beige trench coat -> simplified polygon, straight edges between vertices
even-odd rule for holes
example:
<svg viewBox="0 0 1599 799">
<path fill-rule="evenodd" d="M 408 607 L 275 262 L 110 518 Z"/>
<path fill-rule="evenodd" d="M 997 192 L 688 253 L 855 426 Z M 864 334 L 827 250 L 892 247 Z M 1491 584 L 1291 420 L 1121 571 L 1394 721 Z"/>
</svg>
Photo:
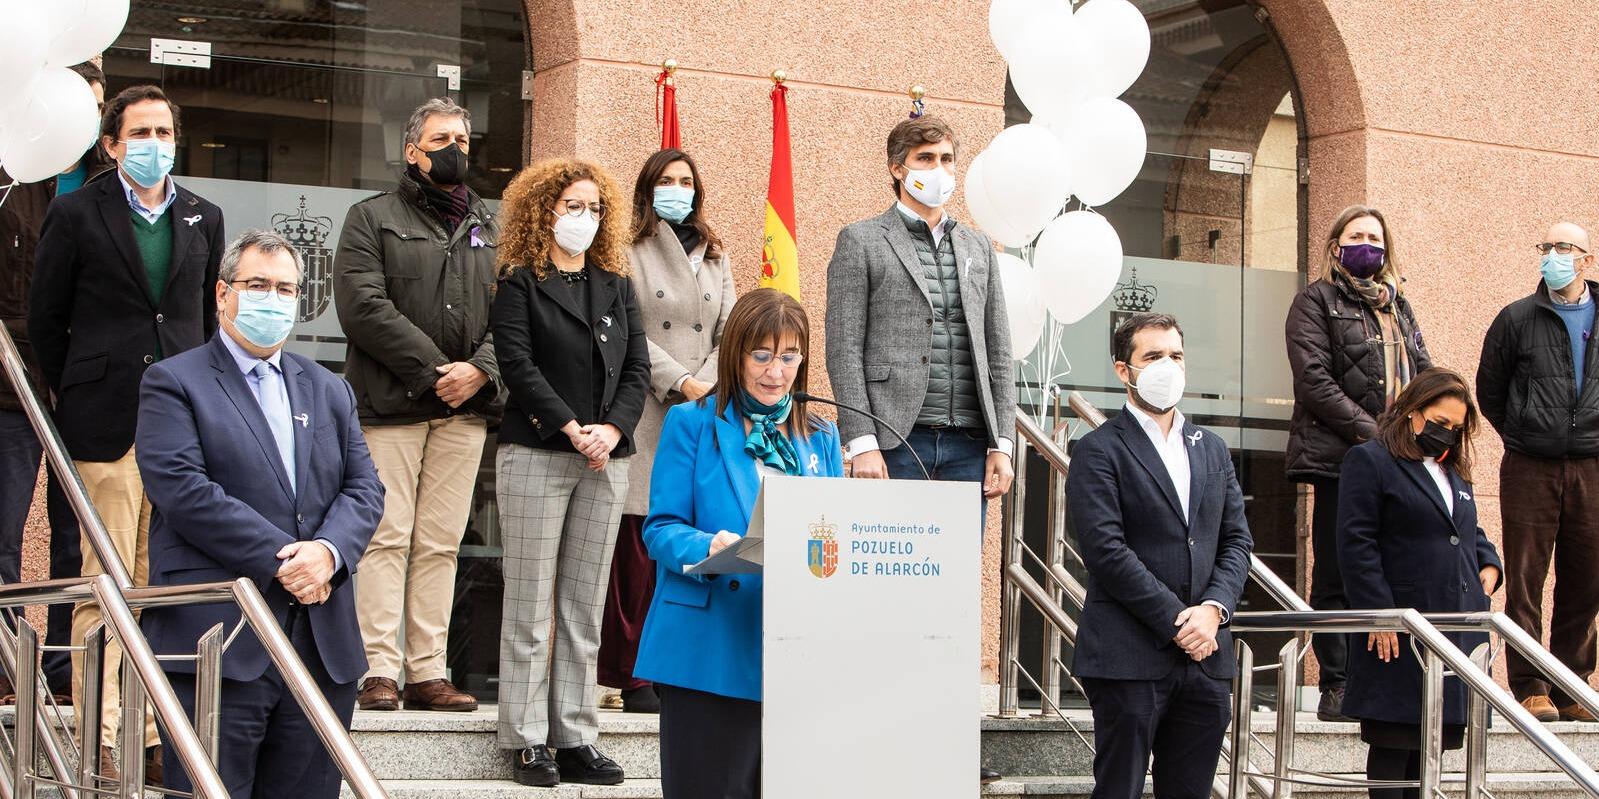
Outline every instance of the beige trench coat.
<svg viewBox="0 0 1599 799">
<path fill-rule="evenodd" d="M 712 384 L 716 379 L 718 349 L 723 327 L 737 297 L 725 252 L 717 258 L 702 260 L 697 275 L 668 222 L 659 222 L 656 234 L 631 247 L 632 278 L 648 343 L 651 365 L 651 385 L 633 437 L 636 448 L 629 470 L 629 488 L 623 508 L 624 514 L 648 515 L 651 468 L 666 409 L 687 399 L 673 388 L 685 375 Z M 693 253 L 694 258 L 703 258 L 706 245 L 702 242 Z"/>
</svg>

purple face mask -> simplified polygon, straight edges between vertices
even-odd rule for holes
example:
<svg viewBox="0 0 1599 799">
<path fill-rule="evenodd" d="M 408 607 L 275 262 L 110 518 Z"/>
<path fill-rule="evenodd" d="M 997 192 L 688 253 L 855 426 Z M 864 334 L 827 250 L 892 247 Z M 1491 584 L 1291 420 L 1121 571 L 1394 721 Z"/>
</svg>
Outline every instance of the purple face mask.
<svg viewBox="0 0 1599 799">
<path fill-rule="evenodd" d="M 1360 279 L 1370 279 L 1380 271 L 1385 262 L 1385 249 L 1379 246 L 1368 244 L 1341 245 L 1339 252 L 1339 262 L 1351 276 Z"/>
</svg>

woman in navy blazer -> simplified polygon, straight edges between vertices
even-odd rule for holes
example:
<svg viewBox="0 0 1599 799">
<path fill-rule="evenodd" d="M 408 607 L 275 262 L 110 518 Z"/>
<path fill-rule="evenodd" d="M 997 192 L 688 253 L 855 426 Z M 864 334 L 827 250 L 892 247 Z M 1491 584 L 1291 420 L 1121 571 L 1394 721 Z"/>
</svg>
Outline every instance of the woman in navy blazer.
<svg viewBox="0 0 1599 799">
<path fill-rule="evenodd" d="M 1426 612 L 1488 611 L 1502 571 L 1497 551 L 1478 525 L 1471 475 L 1471 442 L 1480 418 L 1466 382 L 1457 372 L 1433 367 L 1417 375 L 1380 419 L 1377 437 L 1351 449 L 1343 460 L 1337 527 L 1339 562 L 1351 608 L 1413 608 Z M 1367 773 L 1372 780 L 1415 780 L 1419 778 L 1422 671 L 1410 648 L 1393 631 L 1350 636 L 1345 713 L 1361 721 L 1361 737 L 1369 746 Z M 1467 688 L 1455 677 L 1444 684 L 1444 748 L 1460 748 L 1466 719 Z M 1485 633 L 1447 633 L 1466 652 L 1489 640 Z M 1369 796 L 1379 799 L 1419 796 L 1419 788 L 1372 788 Z"/>
<path fill-rule="evenodd" d="M 764 288 L 740 297 L 725 322 L 713 395 L 668 410 L 655 458 L 643 539 L 657 566 L 656 591 L 643 629 L 635 676 L 656 683 L 661 703 L 660 740 L 664 799 L 713 796 L 723 799 L 758 796 L 761 732 L 762 578 L 760 574 L 686 575 L 683 570 L 728 546 L 746 532 L 762 479 L 767 473 L 840 478 L 843 474 L 841 445 L 834 425 L 810 414 L 793 392 L 807 390 L 808 319 L 802 307 L 787 294 Z"/>
</svg>

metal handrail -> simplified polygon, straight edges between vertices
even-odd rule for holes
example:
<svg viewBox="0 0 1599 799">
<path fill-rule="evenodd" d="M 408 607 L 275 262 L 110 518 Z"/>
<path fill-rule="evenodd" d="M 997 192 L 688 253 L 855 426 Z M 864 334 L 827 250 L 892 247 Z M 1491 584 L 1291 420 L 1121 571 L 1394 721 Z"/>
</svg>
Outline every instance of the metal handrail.
<svg viewBox="0 0 1599 799">
<path fill-rule="evenodd" d="M 123 647 L 124 657 L 136 673 L 200 799 L 228 799 L 226 787 L 140 629 L 129 605 L 150 606 L 233 601 L 240 609 L 242 619 L 249 624 L 358 799 L 388 799 L 386 792 L 293 648 L 255 584 L 246 577 L 227 583 L 186 586 L 135 587 L 62 441 L 54 423 L 33 390 L 24 363 L 8 331 L 0 325 L 0 361 L 40 441 L 50 466 L 64 479 L 63 487 L 87 539 L 105 573 L 91 579 L 45 581 L 0 587 L 0 605 L 31 604 L 92 600 L 100 605 L 103 618 Z M 69 772 L 52 735 L 45 735 L 45 750 L 54 773 L 70 784 Z M 32 596 L 30 601 L 6 603 L 4 597 Z M 35 704 L 40 723 L 45 719 Z M 87 583 L 89 596 L 82 596 Z"/>
<path fill-rule="evenodd" d="M 1354 633 L 1376 631 L 1404 632 L 1443 661 L 1444 665 L 1476 693 L 1481 696 L 1515 728 L 1592 796 L 1599 797 L 1599 774 L 1523 707 L 1482 668 L 1452 642 L 1420 612 L 1413 609 L 1379 609 L 1369 610 L 1238 612 L 1229 624 L 1234 632 L 1293 632 Z M 1455 629 L 1480 629 L 1478 621 L 1464 618 L 1473 614 L 1450 614 L 1458 620 Z M 1441 718 L 1432 720 L 1441 725 Z"/>
</svg>

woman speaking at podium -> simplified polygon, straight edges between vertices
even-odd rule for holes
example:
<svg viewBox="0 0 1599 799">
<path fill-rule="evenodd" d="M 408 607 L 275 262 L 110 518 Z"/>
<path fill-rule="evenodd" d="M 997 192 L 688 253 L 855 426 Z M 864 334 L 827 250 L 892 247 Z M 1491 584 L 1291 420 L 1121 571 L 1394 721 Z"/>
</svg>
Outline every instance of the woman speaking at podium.
<svg viewBox="0 0 1599 799">
<path fill-rule="evenodd" d="M 651 475 L 650 506 L 642 537 L 657 566 L 656 591 L 644 626 L 635 675 L 656 684 L 661 703 L 660 740 L 664 799 L 757 797 L 759 793 L 761 733 L 762 574 L 686 575 L 683 570 L 734 543 L 747 531 L 761 481 L 768 475 L 842 477 L 842 450 L 835 425 L 814 415 L 792 394 L 807 391 L 809 324 L 804 310 L 792 297 L 772 289 L 759 289 L 739 298 L 725 322 L 713 393 L 695 402 L 675 406 L 667 413 Z"/>
</svg>

